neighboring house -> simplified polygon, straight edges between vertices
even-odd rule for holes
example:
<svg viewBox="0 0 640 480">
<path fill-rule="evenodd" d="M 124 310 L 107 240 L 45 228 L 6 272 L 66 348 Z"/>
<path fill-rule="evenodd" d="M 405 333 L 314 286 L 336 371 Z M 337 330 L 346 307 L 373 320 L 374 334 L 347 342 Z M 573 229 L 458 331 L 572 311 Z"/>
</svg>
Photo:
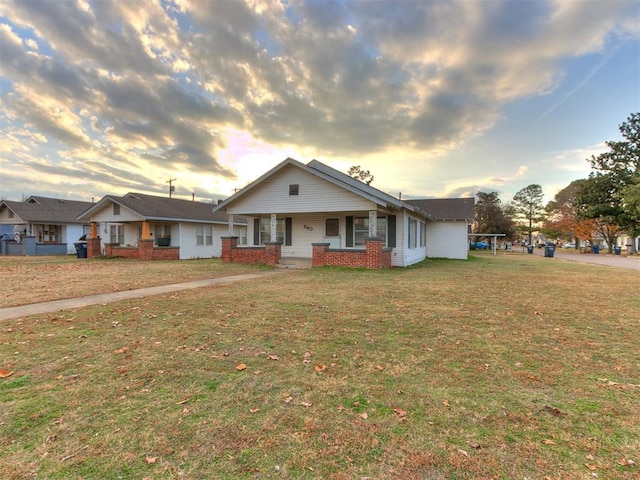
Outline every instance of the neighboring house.
<svg viewBox="0 0 640 480">
<path fill-rule="evenodd" d="M 100 239 L 100 248 L 88 248 L 90 257 L 102 254 L 132 258 L 159 259 L 183 259 L 221 257 L 221 237 L 229 234 L 229 224 L 227 215 L 212 212 L 213 204 L 137 193 L 128 193 L 122 197 L 107 195 L 78 216 L 79 220 L 90 223 L 92 228 Z M 246 219 L 236 218 L 233 227 L 233 234 L 241 238 L 241 243 L 246 242 Z M 140 250 L 142 244 L 148 245 L 149 250 L 144 252 Z M 90 232 L 88 240 L 94 236 Z"/>
<path fill-rule="evenodd" d="M 4 200 L 0 201 L 0 223 L 10 230 L 8 234 L 19 234 L 15 237 L 20 242 L 3 243 L 3 254 L 32 255 L 50 255 L 75 253 L 74 243 L 83 235 L 87 233 L 89 227 L 88 223 L 78 220 L 78 215 L 93 204 L 88 202 L 51 198 L 39 196 L 32 196 L 23 202 Z"/>
<path fill-rule="evenodd" d="M 225 212 L 233 218 L 238 215 L 247 216 L 248 247 L 237 247 L 232 239 L 223 239 L 223 260 L 250 263 L 263 263 L 274 264 L 288 258 L 299 258 L 311 260 L 313 266 L 334 265 L 374 268 L 411 265 L 424 260 L 427 256 L 449 258 L 467 258 L 467 227 L 473 216 L 473 199 L 402 201 L 315 160 L 305 164 L 289 158 L 226 200 L 214 207 L 214 211 Z M 434 208 L 435 216 L 424 208 Z"/>
</svg>

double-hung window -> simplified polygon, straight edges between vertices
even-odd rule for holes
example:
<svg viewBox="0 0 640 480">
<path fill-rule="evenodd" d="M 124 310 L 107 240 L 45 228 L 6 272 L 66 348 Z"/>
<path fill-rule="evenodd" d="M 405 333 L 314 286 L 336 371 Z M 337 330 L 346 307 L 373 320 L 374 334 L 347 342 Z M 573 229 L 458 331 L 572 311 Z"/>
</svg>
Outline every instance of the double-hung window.
<svg viewBox="0 0 640 480">
<path fill-rule="evenodd" d="M 365 240 L 369 235 L 369 217 L 355 217 L 353 225 L 354 233 L 354 247 L 365 247 Z M 385 247 L 387 244 L 387 217 L 378 217 L 376 227 L 376 236 L 383 239 Z"/>
<path fill-rule="evenodd" d="M 271 218 L 260 218 L 260 245 L 264 245 L 271 241 Z M 284 243 L 285 227 L 285 219 L 276 219 L 276 242 Z"/>
<path fill-rule="evenodd" d="M 211 225 L 196 225 L 196 245 L 200 246 L 207 245 L 212 245 L 213 233 L 213 229 Z"/>
<path fill-rule="evenodd" d="M 408 229 L 408 249 L 415 249 L 417 246 L 417 239 L 418 231 L 417 227 L 418 221 L 413 218 L 409 218 Z"/>
</svg>

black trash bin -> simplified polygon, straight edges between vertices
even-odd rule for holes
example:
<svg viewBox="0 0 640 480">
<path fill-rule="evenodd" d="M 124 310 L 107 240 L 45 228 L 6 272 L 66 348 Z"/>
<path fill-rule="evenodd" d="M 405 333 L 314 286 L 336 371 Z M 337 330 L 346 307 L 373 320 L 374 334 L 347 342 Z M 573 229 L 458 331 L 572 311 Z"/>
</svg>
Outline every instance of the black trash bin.
<svg viewBox="0 0 640 480">
<path fill-rule="evenodd" d="M 614 249 L 614 255 L 621 255 L 621 247 L 619 246 L 615 246 Z"/>
<path fill-rule="evenodd" d="M 75 244 L 74 242 L 75 249 L 76 247 L 77 258 L 87 258 L 87 246 L 86 242 L 76 242 Z"/>
<path fill-rule="evenodd" d="M 547 245 L 546 247 L 545 245 L 544 257 L 546 257 L 553 258 L 554 256 L 555 246 L 551 245 Z"/>
<path fill-rule="evenodd" d="M 533 254 L 533 246 L 527 246 L 527 253 L 529 254 Z"/>
</svg>

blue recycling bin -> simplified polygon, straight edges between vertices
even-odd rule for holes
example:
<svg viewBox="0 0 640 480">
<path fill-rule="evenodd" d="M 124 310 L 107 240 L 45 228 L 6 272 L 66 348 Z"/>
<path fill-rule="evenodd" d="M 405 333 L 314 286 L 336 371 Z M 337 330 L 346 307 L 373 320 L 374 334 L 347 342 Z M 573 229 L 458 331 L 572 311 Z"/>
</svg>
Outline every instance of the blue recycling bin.
<svg viewBox="0 0 640 480">
<path fill-rule="evenodd" d="M 533 246 L 527 246 L 527 253 L 529 254 L 533 254 Z"/>
<path fill-rule="evenodd" d="M 551 245 L 548 245 L 543 248 L 545 248 L 544 253 L 544 257 L 553 258 L 554 256 L 555 246 Z"/>
<path fill-rule="evenodd" d="M 74 243 L 75 249 L 76 247 L 77 258 L 87 258 L 87 243 L 85 242 L 76 242 L 78 243 Z"/>
<path fill-rule="evenodd" d="M 621 255 L 621 247 L 619 246 L 615 246 L 614 249 L 614 255 Z"/>
<path fill-rule="evenodd" d="M 594 245 L 593 244 L 592 249 L 593 254 L 599 254 L 599 247 L 598 245 Z"/>
</svg>

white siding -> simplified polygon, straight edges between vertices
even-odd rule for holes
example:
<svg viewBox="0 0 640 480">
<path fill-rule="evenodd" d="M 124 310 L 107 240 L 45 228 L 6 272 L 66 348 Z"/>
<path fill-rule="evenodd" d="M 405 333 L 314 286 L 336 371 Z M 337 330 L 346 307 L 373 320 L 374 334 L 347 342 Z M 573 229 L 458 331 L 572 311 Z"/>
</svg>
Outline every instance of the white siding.
<svg viewBox="0 0 640 480">
<path fill-rule="evenodd" d="M 212 245 L 196 245 L 196 228 L 197 224 L 180 224 L 179 229 L 178 238 L 180 249 L 180 259 L 205 258 L 220 257 L 222 252 L 221 237 L 228 235 L 228 225 L 212 224 L 213 229 L 213 234 Z M 178 231 L 178 226 L 175 227 Z"/>
<path fill-rule="evenodd" d="M 63 227 L 62 231 L 62 235 L 61 242 L 67 244 L 67 254 L 75 254 L 76 252 L 74 243 L 78 242 L 79 238 L 83 235 L 83 225 L 66 225 L 66 228 Z"/>
<path fill-rule="evenodd" d="M 106 202 L 105 207 L 91 214 L 91 221 L 102 222 L 109 222 L 114 223 L 132 221 L 141 221 L 141 217 L 139 215 L 135 214 L 123 207 L 120 207 L 120 215 L 113 215 L 113 202 Z"/>
<path fill-rule="evenodd" d="M 396 248 L 393 249 L 391 256 L 392 266 L 405 267 L 420 262 L 426 258 L 426 251 L 425 247 L 420 247 L 420 242 L 418 237 L 416 248 L 408 248 L 408 233 L 409 215 L 407 211 L 403 211 L 402 213 L 397 215 Z M 417 217 L 410 217 L 416 219 L 418 223 L 417 228 L 419 236 L 420 234 L 420 222 L 424 219 Z"/>
<path fill-rule="evenodd" d="M 434 258 L 467 259 L 468 242 L 467 237 L 467 222 L 462 221 L 456 222 L 431 222 L 427 223 L 427 257 Z"/>
<path fill-rule="evenodd" d="M 229 206 L 227 213 L 232 214 L 244 214 L 297 213 L 313 212 L 358 211 L 376 209 L 375 203 L 293 166 L 287 166 L 255 187 L 245 195 L 240 197 Z M 289 187 L 292 183 L 299 185 L 299 195 L 289 195 Z"/>
</svg>

